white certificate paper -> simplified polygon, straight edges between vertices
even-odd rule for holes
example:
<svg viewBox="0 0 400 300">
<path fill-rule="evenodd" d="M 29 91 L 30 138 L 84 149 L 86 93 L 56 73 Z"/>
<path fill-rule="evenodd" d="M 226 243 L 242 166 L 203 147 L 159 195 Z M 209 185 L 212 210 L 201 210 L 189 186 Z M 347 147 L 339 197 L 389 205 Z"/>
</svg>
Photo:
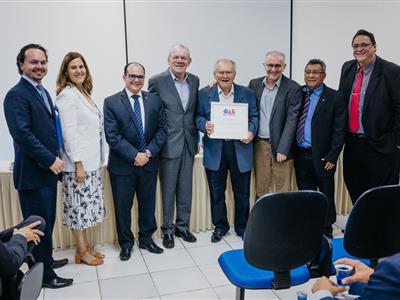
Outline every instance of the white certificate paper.
<svg viewBox="0 0 400 300">
<path fill-rule="evenodd" d="M 211 102 L 211 121 L 214 125 L 214 132 L 210 136 L 210 138 L 221 139 L 238 139 L 236 140 L 246 139 L 248 136 L 248 103 L 231 103 Z"/>
</svg>

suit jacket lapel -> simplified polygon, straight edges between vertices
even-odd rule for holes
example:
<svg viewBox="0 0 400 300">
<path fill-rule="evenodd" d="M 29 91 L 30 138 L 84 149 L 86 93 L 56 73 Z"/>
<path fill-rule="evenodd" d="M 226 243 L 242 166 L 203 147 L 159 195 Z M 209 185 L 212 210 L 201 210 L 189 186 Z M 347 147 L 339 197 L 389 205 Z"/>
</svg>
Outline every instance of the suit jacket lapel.
<svg viewBox="0 0 400 300">
<path fill-rule="evenodd" d="M 325 98 L 326 94 L 326 87 L 324 83 L 323 85 L 323 91 L 320 96 L 318 100 L 317 105 L 314 112 L 313 117 L 313 118 L 317 115 L 319 111 L 325 104 L 328 100 Z"/>
<path fill-rule="evenodd" d="M 166 84 L 170 90 L 173 95 L 173 98 L 178 100 L 177 103 L 181 107 L 182 111 L 184 111 L 183 105 L 179 95 L 176 89 L 174 81 L 172 75 L 171 75 L 169 70 L 165 71 L 168 72 L 167 77 L 166 75 L 164 79 L 166 83 Z"/>
<path fill-rule="evenodd" d="M 145 135 L 147 130 L 150 117 L 149 119 L 149 117 L 150 103 L 148 99 L 148 94 L 142 91 L 142 95 L 144 111 L 145 119 L 145 126 L 144 131 Z"/>
<path fill-rule="evenodd" d="M 47 95 L 51 109 L 51 111 L 50 113 L 42 97 L 33 85 L 23 78 L 21 78 L 21 81 L 23 84 L 28 90 L 39 102 L 40 103 L 51 118 L 54 119 L 54 107 L 52 104 L 52 100 L 46 89 L 45 91 Z"/>
<path fill-rule="evenodd" d="M 363 115 L 364 115 L 373 93 L 380 82 L 381 76 L 381 62 L 378 56 L 376 59 L 374 67 L 365 93 L 363 109 Z"/>
<path fill-rule="evenodd" d="M 214 85 L 211 89 L 210 87 L 208 101 L 211 107 L 211 102 L 218 102 L 220 101 L 219 98 L 217 85 Z"/>
<path fill-rule="evenodd" d="M 270 120 L 272 120 L 277 108 L 279 101 L 282 101 L 279 99 L 283 98 L 286 93 L 287 89 L 287 83 L 286 78 L 282 74 L 280 85 L 277 92 L 273 105 L 271 112 Z"/>
<path fill-rule="evenodd" d="M 259 84 L 257 84 L 255 92 L 256 97 L 258 104 L 257 102 L 258 106 L 259 107 L 260 107 L 260 103 L 262 95 L 264 88 L 264 83 L 265 77 L 260 80 Z"/>
<path fill-rule="evenodd" d="M 133 109 L 132 104 L 125 90 L 124 89 L 121 93 L 121 101 L 126 110 L 128 111 L 129 115 L 133 122 L 136 128 L 137 130 L 138 128 L 138 127 L 136 123 L 136 118 L 135 118 Z"/>
</svg>

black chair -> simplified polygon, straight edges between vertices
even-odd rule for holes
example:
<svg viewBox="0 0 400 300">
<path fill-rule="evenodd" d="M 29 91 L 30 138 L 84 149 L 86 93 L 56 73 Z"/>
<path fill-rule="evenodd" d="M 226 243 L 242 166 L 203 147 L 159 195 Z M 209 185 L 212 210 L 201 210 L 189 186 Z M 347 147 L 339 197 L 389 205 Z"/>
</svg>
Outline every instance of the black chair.
<svg viewBox="0 0 400 300">
<path fill-rule="evenodd" d="M 38 262 L 31 267 L 21 278 L 18 285 L 17 294 L 17 298 L 15 299 L 22 300 L 28 300 L 37 299 L 40 294 L 42 286 L 42 280 L 44 267 L 42 262 Z"/>
<path fill-rule="evenodd" d="M 345 257 L 357 258 L 367 264 L 370 259 L 374 262 L 380 258 L 390 256 L 400 251 L 400 185 L 391 185 L 373 188 L 362 194 L 356 202 L 349 215 L 345 228 L 345 234 L 343 240 L 332 240 L 333 244 L 333 260 Z"/>
<path fill-rule="evenodd" d="M 224 252 L 218 259 L 220 265 L 226 276 L 237 288 L 236 299 L 244 299 L 245 289 L 282 289 L 308 281 L 311 276 L 306 264 L 320 255 L 323 240 L 323 230 L 325 225 L 328 208 L 327 198 L 321 193 L 314 191 L 298 191 L 296 192 L 289 192 L 268 194 L 260 198 L 253 207 L 249 217 L 244 237 L 244 249 Z M 328 263 L 324 272 L 329 273 L 331 268 L 330 258 L 328 254 Z"/>
</svg>

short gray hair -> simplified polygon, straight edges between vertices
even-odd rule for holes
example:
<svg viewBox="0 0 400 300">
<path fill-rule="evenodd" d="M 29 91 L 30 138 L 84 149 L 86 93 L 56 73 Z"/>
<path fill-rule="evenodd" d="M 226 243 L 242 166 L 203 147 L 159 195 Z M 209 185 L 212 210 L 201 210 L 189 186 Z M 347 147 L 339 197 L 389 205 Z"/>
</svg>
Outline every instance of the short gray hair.
<svg viewBox="0 0 400 300">
<path fill-rule="evenodd" d="M 216 73 L 217 67 L 219 63 L 224 62 L 231 63 L 231 64 L 233 67 L 234 72 L 236 73 L 236 62 L 230 59 L 226 58 L 222 58 L 218 60 L 217 60 L 214 66 L 214 73 Z"/>
<path fill-rule="evenodd" d="M 173 50 L 178 48 L 185 49 L 187 51 L 189 59 L 190 57 L 190 51 L 188 47 L 182 44 L 176 44 L 170 49 L 169 53 L 169 57 L 170 57 Z"/>
<path fill-rule="evenodd" d="M 274 55 L 281 56 L 283 60 L 284 64 L 285 62 L 285 54 L 283 52 L 276 50 L 271 50 L 273 51 L 269 51 L 265 54 L 265 58 L 266 57 L 270 55 Z"/>
</svg>

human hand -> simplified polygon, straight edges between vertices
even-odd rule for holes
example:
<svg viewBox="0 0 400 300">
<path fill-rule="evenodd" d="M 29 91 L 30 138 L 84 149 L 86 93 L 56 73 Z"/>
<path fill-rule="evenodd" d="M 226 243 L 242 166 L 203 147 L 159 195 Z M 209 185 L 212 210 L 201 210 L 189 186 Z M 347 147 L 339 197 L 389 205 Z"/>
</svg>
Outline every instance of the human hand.
<svg viewBox="0 0 400 300">
<path fill-rule="evenodd" d="M 327 290 L 331 292 L 333 296 L 335 296 L 339 293 L 346 291 L 347 287 L 343 286 L 339 287 L 333 282 L 326 277 L 324 276 L 320 278 L 313 284 L 312 291 L 314 293 L 321 290 Z"/>
<path fill-rule="evenodd" d="M 287 156 L 283 154 L 279 153 L 277 153 L 277 162 L 284 162 L 287 158 Z"/>
<path fill-rule="evenodd" d="M 248 131 L 248 135 L 246 139 L 242 139 L 241 141 L 246 144 L 249 144 L 253 139 L 253 133 L 250 131 Z"/>
<path fill-rule="evenodd" d="M 214 124 L 209 121 L 207 121 L 205 125 L 205 128 L 207 135 L 211 135 L 214 131 Z"/>
<path fill-rule="evenodd" d="M 325 158 L 322 158 L 321 161 L 326 162 L 324 166 L 324 169 L 328 171 L 332 169 L 333 167 L 334 169 L 335 164 L 328 161 L 327 162 Z"/>
<path fill-rule="evenodd" d="M 371 275 L 373 274 L 374 270 L 366 265 L 360 261 L 347 258 L 343 258 L 336 261 L 335 264 L 339 263 L 343 263 L 348 264 L 354 266 L 355 270 L 355 273 L 351 276 L 342 279 L 342 283 L 347 285 L 356 282 L 364 282 L 364 283 L 368 282 Z"/>
<path fill-rule="evenodd" d="M 86 177 L 84 168 L 82 162 L 78 161 L 80 162 L 75 162 L 75 181 L 78 183 L 82 183 L 84 182 Z"/>
<path fill-rule="evenodd" d="M 53 173 L 57 175 L 62 172 L 63 172 L 64 168 L 64 162 L 58 157 L 56 157 L 56 159 L 53 163 L 49 168 Z"/>
<path fill-rule="evenodd" d="M 28 242 L 31 241 L 32 241 L 37 245 L 40 241 L 40 236 L 44 236 L 44 233 L 41 231 L 37 229 L 33 229 L 40 224 L 41 224 L 41 221 L 39 220 L 19 229 L 14 228 L 13 234 L 21 234 L 26 238 Z"/>
<path fill-rule="evenodd" d="M 144 166 L 149 161 L 149 157 L 146 153 L 142 152 L 138 152 L 135 158 L 134 163 L 135 166 Z"/>
</svg>

